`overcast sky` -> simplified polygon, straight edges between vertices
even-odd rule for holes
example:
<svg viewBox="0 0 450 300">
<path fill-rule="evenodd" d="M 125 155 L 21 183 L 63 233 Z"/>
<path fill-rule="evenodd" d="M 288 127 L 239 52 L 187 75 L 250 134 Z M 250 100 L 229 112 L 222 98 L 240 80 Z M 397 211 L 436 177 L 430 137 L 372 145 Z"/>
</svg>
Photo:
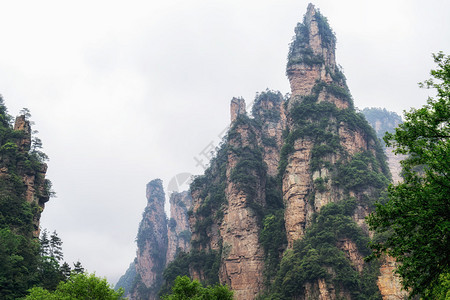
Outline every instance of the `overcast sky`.
<svg viewBox="0 0 450 300">
<path fill-rule="evenodd" d="M 141 215 L 146 204 L 145 185 L 152 179 L 161 178 L 166 186 L 173 177 L 180 173 L 200 174 L 204 171 L 193 158 L 206 160 L 201 152 L 217 144 L 221 133 L 229 123 L 229 102 L 233 96 L 243 96 L 249 104 L 257 92 L 268 88 L 288 93 L 289 85 L 285 73 L 287 51 L 297 22 L 302 19 L 309 1 L 274 0 L 242 1 L 184 0 L 148 1 L 6 1 L 0 0 L 0 91 L 11 114 L 16 115 L 23 106 L 30 109 L 49 161 L 48 178 L 52 180 L 57 196 L 48 203 L 42 217 L 41 227 L 57 231 L 62 239 L 65 259 L 70 263 L 79 259 L 87 269 L 115 283 L 135 256 L 135 239 Z M 408 0 L 350 1 L 322 0 L 313 2 L 328 19 L 337 37 L 337 63 L 342 64 L 356 107 L 382 107 L 399 113 L 424 104 L 428 93 L 418 89 L 417 83 L 428 78 L 429 70 L 434 67 L 431 54 L 440 50 L 450 54 L 450 0 L 415 1 Z"/>
</svg>

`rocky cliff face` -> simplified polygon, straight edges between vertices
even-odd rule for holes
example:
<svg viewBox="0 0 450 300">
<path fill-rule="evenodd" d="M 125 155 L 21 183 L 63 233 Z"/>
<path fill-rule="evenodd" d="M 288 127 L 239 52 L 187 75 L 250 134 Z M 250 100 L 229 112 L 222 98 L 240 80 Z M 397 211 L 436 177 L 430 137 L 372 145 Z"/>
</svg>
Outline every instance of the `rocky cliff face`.
<svg viewBox="0 0 450 300">
<path fill-rule="evenodd" d="M 192 208 L 192 198 L 188 190 L 180 193 L 176 192 L 173 192 L 170 197 L 170 219 L 168 225 L 168 248 L 166 258 L 166 264 L 167 264 L 174 260 L 177 253 L 182 252 L 186 253 L 190 251 L 190 244 L 191 232 L 190 230 L 187 212 Z"/>
<path fill-rule="evenodd" d="M 191 233 L 188 221 L 188 212 L 192 206 L 192 198 L 189 192 L 185 191 L 180 193 L 175 192 L 170 195 L 170 220 L 168 221 L 164 210 L 165 202 L 165 195 L 161 179 L 155 179 L 147 184 L 146 191 L 147 205 L 144 211 L 142 219 L 140 223 L 137 238 L 137 253 L 136 257 L 129 267 L 125 274 L 121 277 L 116 285 L 116 289 L 122 287 L 125 291 L 125 295 L 130 299 L 159 299 L 158 293 L 163 283 L 163 272 L 167 265 L 173 260 L 177 253 L 186 252 L 190 252 L 190 241 Z"/>
<path fill-rule="evenodd" d="M 32 236 L 36 238 L 39 237 L 40 230 L 39 225 L 40 221 L 40 217 L 46 203 L 49 199 L 51 195 L 51 184 L 49 180 L 45 178 L 47 166 L 43 161 L 47 156 L 38 150 L 37 146 L 32 145 L 31 128 L 30 123 L 24 115 L 16 118 L 13 130 L 10 135 L 14 143 L 1 140 L 2 144 L 0 158 L 0 177 L 2 180 L 2 185 L 1 189 L 5 192 L 9 192 L 9 196 L 16 195 L 23 199 L 31 205 L 33 213 L 33 229 Z"/>
<path fill-rule="evenodd" d="M 320 213 L 322 208 L 332 203 L 338 203 L 350 198 L 357 201 L 352 217 L 353 221 L 368 233 L 363 219 L 370 213 L 371 203 L 376 200 L 381 189 L 386 187 L 389 174 L 381 148 L 373 131 L 361 115 L 356 114 L 344 76 L 336 65 L 335 56 L 335 38 L 325 18 L 310 3 L 303 22 L 296 26 L 296 34 L 289 53 L 287 71 L 292 91 L 289 114 L 288 128 L 290 132 L 287 140 L 291 148 L 286 157 L 286 167 L 283 176 L 283 197 L 285 205 L 286 230 L 289 248 L 293 248 L 295 241 L 301 239 L 310 225 L 313 215 Z M 358 249 L 351 239 L 346 238 L 337 245 L 346 255 L 356 270 L 361 273 L 365 266 Z M 336 285 L 329 287 L 328 296 L 321 296 L 328 299 L 334 299 Z M 314 294 L 326 295 L 319 280 L 315 286 L 320 288 Z M 348 290 L 341 288 L 342 297 L 349 298 Z M 329 270 L 328 272 L 332 277 L 336 270 Z M 376 182 L 370 178 L 377 178 Z"/>
<path fill-rule="evenodd" d="M 218 278 L 220 282 L 228 285 L 234 290 L 236 299 L 254 299 L 264 286 L 264 271 L 265 251 L 259 240 L 263 210 L 269 206 L 266 191 L 269 179 L 277 174 L 280 154 L 286 120 L 283 104 L 284 100 L 281 94 L 269 90 L 258 95 L 253 107 L 252 120 L 246 115 L 244 99 L 233 99 L 230 107 L 232 124 L 227 138 L 227 142 L 219 151 L 205 175 L 196 178 L 191 186 L 194 203 L 190 221 L 193 232 L 192 243 L 194 250 L 215 253 L 219 265 Z M 204 270 L 190 270 L 193 277 L 208 282 Z"/>
<path fill-rule="evenodd" d="M 385 147 L 385 152 L 387 159 L 387 160 L 392 176 L 393 183 L 397 183 L 401 181 L 402 179 L 401 175 L 402 167 L 400 162 L 406 158 L 406 156 L 405 155 L 397 154 L 394 153 L 394 149 L 391 147 Z"/>
<path fill-rule="evenodd" d="M 381 293 L 384 300 L 406 299 L 408 296 L 408 292 L 403 289 L 399 276 L 395 274 L 395 271 L 398 266 L 398 264 L 395 259 L 389 256 L 386 256 L 381 259 L 382 263 L 380 269 L 380 274 L 377 283 Z"/>
<path fill-rule="evenodd" d="M 364 108 L 362 111 L 368 121 L 375 130 L 377 135 L 380 140 L 382 140 L 386 132 L 394 132 L 398 124 L 402 123 L 402 119 L 399 115 L 394 112 L 387 111 L 386 109 L 376 108 Z M 384 149 L 392 176 L 393 182 L 398 183 L 401 179 L 401 172 L 402 168 L 400 162 L 406 157 L 403 155 L 398 155 L 394 154 L 392 147 L 385 147 Z M 383 145 L 385 143 L 382 141 Z"/>
<path fill-rule="evenodd" d="M 283 189 L 286 212 L 285 216 L 289 247 L 302 236 L 312 214 L 328 203 L 340 201 L 349 196 L 355 197 L 359 199 L 370 194 L 370 185 L 364 188 L 344 190 L 341 185 L 333 184 L 332 177 L 337 175 L 335 165 L 348 163 L 356 154 L 363 153 L 378 160 L 376 140 L 362 118 L 355 113 L 351 97 L 343 75 L 336 65 L 335 58 L 335 38 L 325 18 L 310 3 L 303 22 L 298 24 L 288 57 L 287 73 L 291 85 L 292 93 L 290 101 L 290 120 L 288 127 L 293 138 L 292 149 L 287 157 L 287 164 L 283 179 Z M 369 208 L 360 201 L 354 217 L 357 223 L 362 224 Z M 373 164 L 369 167 L 373 172 L 386 171 Z"/>
<path fill-rule="evenodd" d="M 229 141 L 229 145 L 230 149 L 227 154 L 226 184 L 225 193 L 228 205 L 224 212 L 223 220 L 219 230 L 226 252 L 222 254 L 221 269 L 220 267 L 219 277 L 221 281 L 229 285 L 235 292 L 236 298 L 241 299 L 253 299 L 262 286 L 262 275 L 264 255 L 263 250 L 258 241 L 258 235 L 260 230 L 256 214 L 249 207 L 250 201 L 263 205 L 265 201 L 264 188 L 264 175 L 255 170 L 251 170 L 249 174 L 245 174 L 252 177 L 256 189 L 254 189 L 255 193 L 251 195 L 242 184 L 242 182 L 233 177 L 239 169 L 239 165 L 241 158 L 238 151 L 242 150 L 249 153 L 256 151 L 259 132 L 247 124 L 240 124 L 236 121 L 234 126 L 235 134 Z"/>
<path fill-rule="evenodd" d="M 164 210 L 165 196 L 161 180 L 157 179 L 148 183 L 146 192 L 147 204 L 140 223 L 137 238 L 137 247 L 138 245 L 135 267 L 136 265 L 136 283 L 132 289 L 130 295 L 130 299 L 157 299 L 157 294 L 163 282 L 162 277 L 162 273 L 166 264 L 166 255 L 168 247 L 167 222 L 166 214 Z"/>
</svg>

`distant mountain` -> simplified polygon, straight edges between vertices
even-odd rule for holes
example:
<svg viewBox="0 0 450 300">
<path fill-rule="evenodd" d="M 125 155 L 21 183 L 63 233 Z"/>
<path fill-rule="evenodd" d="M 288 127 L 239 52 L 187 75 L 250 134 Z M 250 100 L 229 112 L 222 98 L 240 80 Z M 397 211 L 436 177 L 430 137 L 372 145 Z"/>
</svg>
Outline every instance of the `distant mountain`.
<svg viewBox="0 0 450 300">
<path fill-rule="evenodd" d="M 403 122 L 401 116 L 394 112 L 388 111 L 384 108 L 376 108 L 365 108 L 361 111 L 374 129 L 379 139 L 382 140 L 386 132 L 392 133 L 397 126 Z"/>
</svg>

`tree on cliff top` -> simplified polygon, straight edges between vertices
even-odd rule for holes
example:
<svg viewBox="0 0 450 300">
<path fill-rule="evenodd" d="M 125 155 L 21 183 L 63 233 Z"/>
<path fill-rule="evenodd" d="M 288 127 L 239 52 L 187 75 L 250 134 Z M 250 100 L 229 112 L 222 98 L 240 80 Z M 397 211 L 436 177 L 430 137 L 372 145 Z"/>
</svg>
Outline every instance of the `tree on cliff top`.
<svg viewBox="0 0 450 300">
<path fill-rule="evenodd" d="M 400 264 L 397 273 L 401 276 L 404 287 L 412 292 L 410 296 L 421 295 L 426 298 L 439 299 L 446 299 L 439 296 L 449 293 L 447 280 L 450 272 L 450 258 L 449 254 L 450 244 L 450 123 L 450 56 L 441 52 L 433 56 L 438 66 L 436 70 L 431 71 L 432 78 L 419 85 L 420 87 L 437 89 L 437 97 L 428 99 L 428 104 L 419 109 L 413 109 L 405 115 L 406 121 L 397 128 L 395 132 L 387 134 L 384 139 L 388 146 L 394 146 L 396 153 L 405 154 L 409 157 L 402 162 L 404 181 L 389 188 L 389 201 L 384 205 L 379 204 L 375 212 L 368 217 L 369 227 L 377 232 L 387 234 L 385 241 L 372 244 L 377 254 L 387 253 L 397 259 Z M 447 286 L 447 291 L 441 292 L 443 286 Z M 440 294 L 436 296 L 437 289 Z"/>
</svg>

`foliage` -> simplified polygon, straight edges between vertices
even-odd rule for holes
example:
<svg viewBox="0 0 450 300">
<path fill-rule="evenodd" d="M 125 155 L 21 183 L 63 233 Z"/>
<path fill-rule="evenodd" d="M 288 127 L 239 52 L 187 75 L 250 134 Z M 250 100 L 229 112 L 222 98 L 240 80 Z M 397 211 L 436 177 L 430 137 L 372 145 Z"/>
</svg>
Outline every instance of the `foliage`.
<svg viewBox="0 0 450 300">
<path fill-rule="evenodd" d="M 55 230 L 50 236 L 45 228 L 41 233 L 40 240 L 40 262 L 37 273 L 40 286 L 46 289 L 53 290 L 56 288 L 60 281 L 67 280 L 71 273 L 70 266 L 66 263 L 61 264 L 63 259 L 62 245 L 62 241 L 57 234 Z"/>
<path fill-rule="evenodd" d="M 214 222 L 218 223 L 222 222 L 224 206 L 227 202 L 225 194 L 226 178 L 226 170 L 228 146 L 223 142 L 215 157 L 211 160 L 210 167 L 206 170 L 204 175 L 195 177 L 190 186 L 191 194 L 198 193 L 198 198 L 203 199 L 202 204 L 195 212 L 196 222 L 194 226 L 197 239 L 192 240 L 192 244 L 194 248 L 206 245 L 209 241 L 208 231 L 210 227 Z M 192 211 L 188 211 L 188 216 L 195 213 Z"/>
<path fill-rule="evenodd" d="M 15 233 L 17 233 L 31 238 L 31 233 L 34 229 L 33 222 L 33 210 L 34 206 L 28 203 L 20 196 L 13 194 L 14 193 L 7 194 L 5 190 L 9 190 L 10 189 L 3 189 L 2 180 L 0 178 L 0 228 L 9 228 L 14 229 Z"/>
<path fill-rule="evenodd" d="M 259 241 L 264 249 L 265 257 L 265 263 L 264 274 L 268 285 L 270 280 L 274 278 L 278 270 L 281 258 L 287 242 L 284 219 L 284 209 L 279 209 L 265 216 L 262 222 L 262 228 L 259 237 Z"/>
<path fill-rule="evenodd" d="M 52 291 L 39 287 L 30 288 L 30 294 L 23 299 L 27 300 L 58 300 L 87 299 L 110 300 L 123 299 L 123 290 L 116 291 L 109 285 L 105 278 L 96 277 L 95 274 L 73 274 L 67 281 L 58 283 L 56 290 Z"/>
<path fill-rule="evenodd" d="M 305 17 L 302 23 L 298 23 L 295 29 L 295 34 L 290 45 L 288 56 L 288 61 L 287 65 L 288 67 L 294 64 L 303 63 L 310 66 L 323 64 L 324 60 L 323 56 L 314 54 L 309 45 L 309 30 Z M 335 49 L 336 39 L 335 35 L 328 23 L 328 19 L 319 13 L 321 12 L 317 10 L 315 16 L 318 26 L 320 36 L 324 47 Z"/>
<path fill-rule="evenodd" d="M 313 149 L 310 164 L 313 171 L 321 168 L 324 164 L 322 158 L 328 154 L 336 153 L 342 150 L 339 140 L 339 136 L 335 134 L 329 129 L 332 125 L 336 126 L 332 121 L 340 112 L 333 103 L 325 102 L 317 103 L 317 95 L 315 94 L 309 97 L 305 97 L 303 101 L 294 103 L 289 113 L 295 125 L 294 129 L 289 132 L 282 147 L 279 168 L 279 180 L 284 173 L 287 163 L 287 158 L 294 150 L 294 144 L 297 139 L 301 138 L 305 138 L 313 141 L 315 145 Z"/>
<path fill-rule="evenodd" d="M 433 288 L 425 290 L 424 298 L 427 299 L 446 300 L 450 299 L 450 273 L 442 273 L 441 275 L 440 273 L 438 280 L 436 284 L 431 287 Z"/>
<path fill-rule="evenodd" d="M 239 159 L 235 167 L 232 169 L 230 178 L 232 182 L 238 186 L 240 190 L 244 191 L 247 196 L 247 202 L 255 201 L 256 193 L 256 188 L 261 185 L 259 181 L 260 179 L 265 177 L 266 167 L 263 160 L 262 156 L 262 152 L 259 147 L 255 147 L 245 146 L 246 147 L 234 148 L 232 150 L 233 152 Z"/>
<path fill-rule="evenodd" d="M 315 14 L 316 19 L 318 24 L 319 33 L 321 37 L 322 42 L 325 46 L 330 48 L 333 50 L 335 49 L 336 41 L 336 37 L 328 22 L 327 18 L 322 15 L 318 9 Z"/>
<path fill-rule="evenodd" d="M 424 82 L 423 87 L 434 88 L 437 92 L 436 98 L 428 98 L 428 104 L 419 109 L 413 109 L 405 114 L 405 122 L 399 125 L 395 132 L 385 136 L 385 141 L 387 145 L 395 147 L 397 153 L 410 155 L 402 162 L 404 181 L 389 188 L 389 201 L 384 205 L 379 204 L 375 212 L 367 219 L 371 229 L 381 233 L 386 232 L 390 233 L 384 242 L 374 243 L 373 247 L 378 255 L 385 252 L 397 259 L 400 265 L 397 271 L 405 288 L 411 290 L 411 296 L 418 295 L 428 295 L 439 288 L 441 277 L 450 272 L 450 257 L 448 253 L 450 246 L 450 205 L 449 201 L 450 187 L 450 57 L 441 52 L 433 56 L 438 66 L 436 70 L 431 71 L 432 78 Z"/>
<path fill-rule="evenodd" d="M 204 288 L 201 283 L 196 280 L 191 281 L 189 277 L 185 276 L 181 277 L 179 276 L 175 279 L 175 283 L 172 288 L 172 292 L 170 295 L 166 295 L 161 298 L 164 300 L 183 300 L 188 299 L 221 300 L 233 300 L 233 292 L 231 291 L 225 286 L 218 284 Z"/>
<path fill-rule="evenodd" d="M 327 184 L 329 180 L 329 178 L 328 177 L 322 178 L 323 177 L 318 177 L 318 178 L 314 180 L 314 186 L 317 191 L 321 193 L 325 192 L 327 189 L 326 183 Z"/>
<path fill-rule="evenodd" d="M 177 224 L 176 220 L 174 218 L 170 218 L 168 224 L 168 228 L 172 231 L 174 231 Z"/>
<path fill-rule="evenodd" d="M 252 114 L 256 119 L 263 120 L 266 122 L 278 122 L 280 119 L 280 114 L 278 110 L 268 108 L 263 105 L 262 106 L 262 102 L 272 102 L 274 106 L 279 104 L 283 102 L 283 96 L 279 91 L 275 91 L 267 89 L 261 93 L 257 93 L 252 107 Z"/>
<path fill-rule="evenodd" d="M 369 238 L 356 223 L 352 220 L 351 216 L 356 206 L 354 198 L 338 203 L 331 203 L 323 207 L 320 212 L 314 216 L 311 226 L 307 229 L 303 239 L 296 241 L 292 250 L 287 250 L 282 259 L 279 270 L 270 291 L 261 298 L 266 299 L 290 299 L 296 295 L 302 294 L 306 283 L 313 283 L 319 279 L 325 279 L 328 283 L 332 283 L 338 292 L 342 288 L 351 294 L 352 299 L 381 299 L 376 283 L 378 267 L 376 262 L 372 262 L 364 268 L 363 275 L 359 273 L 346 256 L 344 252 L 337 247 L 340 241 L 348 239 L 355 243 L 360 254 L 365 255 L 371 254 L 367 245 Z"/>
<path fill-rule="evenodd" d="M 15 233 L 8 228 L 0 228 L 0 299 L 17 299 L 25 295 L 27 290 L 33 286 L 37 281 L 38 255 L 38 244 L 34 241 L 21 235 Z"/>
<path fill-rule="evenodd" d="M 289 112 L 289 115 L 295 126 L 287 135 L 281 153 L 279 168 L 279 179 L 280 181 L 288 162 L 288 157 L 294 150 L 294 144 L 297 139 L 302 138 L 312 141 L 314 144 L 311 154 L 310 166 L 312 171 L 318 170 L 324 167 L 332 170 L 332 166 L 325 157 L 330 154 L 338 153 L 343 157 L 348 157 L 340 143 L 340 137 L 335 133 L 341 126 L 345 126 L 349 130 L 361 133 L 369 139 L 374 141 L 375 158 L 382 174 L 386 177 L 390 179 L 390 173 L 386 162 L 384 153 L 373 129 L 367 122 L 362 114 L 355 113 L 352 104 L 351 97 L 347 89 L 333 83 L 329 84 L 320 81 L 313 87 L 311 95 L 304 96 L 293 104 Z M 346 100 L 350 103 L 349 108 L 341 109 L 337 108 L 335 104 L 330 102 L 317 102 L 319 93 L 324 89 L 329 93 Z"/>
<path fill-rule="evenodd" d="M 204 275 L 202 279 L 203 283 L 207 285 L 213 285 L 219 283 L 218 272 L 219 274 L 220 261 L 222 250 L 218 251 L 207 251 L 203 250 L 201 251 L 194 249 L 189 253 L 179 252 L 176 257 L 167 267 L 164 271 L 163 275 L 165 283 L 159 293 L 161 295 L 167 294 L 175 282 L 177 276 L 189 276 L 189 270 L 191 269 L 195 270 Z"/>
<path fill-rule="evenodd" d="M 386 189 L 390 181 L 388 175 L 383 173 L 378 160 L 373 155 L 369 150 L 364 152 L 357 153 L 348 161 L 339 161 L 336 165 L 336 170 L 333 175 L 333 184 L 342 188 L 346 191 L 363 191 L 370 187 L 373 187 L 379 190 L 383 190 Z"/>
</svg>

